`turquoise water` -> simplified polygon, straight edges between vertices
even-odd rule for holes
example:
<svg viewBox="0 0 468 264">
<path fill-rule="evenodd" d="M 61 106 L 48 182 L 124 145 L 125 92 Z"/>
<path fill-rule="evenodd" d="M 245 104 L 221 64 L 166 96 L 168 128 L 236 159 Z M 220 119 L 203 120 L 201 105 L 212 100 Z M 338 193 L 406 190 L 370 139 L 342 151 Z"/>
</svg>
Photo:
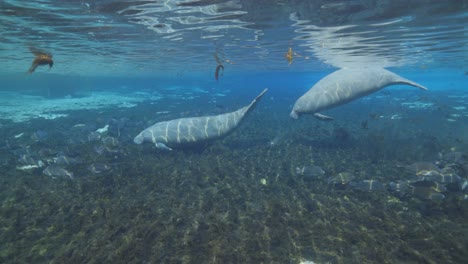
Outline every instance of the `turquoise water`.
<svg viewBox="0 0 468 264">
<path fill-rule="evenodd" d="M 1 68 L 0 73 L 0 263 L 463 263 L 467 257 L 468 173 L 468 123 L 466 1 L 214 1 L 166 1 L 2 1 L 0 5 Z M 321 112 L 333 117 L 334 121 L 322 121 L 307 114 L 295 120 L 288 116 L 296 100 L 323 78 L 340 68 L 373 68 L 382 67 L 427 87 L 428 91 L 402 85 L 393 85 L 352 102 Z M 230 133 L 212 141 L 165 150 L 148 143 L 138 145 L 132 140 L 144 129 L 158 122 L 182 118 L 220 115 L 245 107 L 266 87 L 267 92 L 240 124 Z M 31 74 L 27 73 L 35 57 L 29 49 L 38 49 L 53 56 L 54 66 L 41 65 Z M 215 77 L 216 67 L 220 64 L 225 68 Z M 285 58 L 290 47 L 293 60 Z"/>
</svg>

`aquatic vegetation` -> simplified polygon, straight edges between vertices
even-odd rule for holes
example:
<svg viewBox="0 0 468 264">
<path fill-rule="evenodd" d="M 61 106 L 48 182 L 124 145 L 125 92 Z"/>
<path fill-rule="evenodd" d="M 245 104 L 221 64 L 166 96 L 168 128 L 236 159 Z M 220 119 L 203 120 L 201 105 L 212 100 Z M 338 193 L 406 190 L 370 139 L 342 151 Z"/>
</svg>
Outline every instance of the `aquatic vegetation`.
<svg viewBox="0 0 468 264">
<path fill-rule="evenodd" d="M 74 129 L 77 120 L 45 121 L 49 131 L 59 131 L 61 127 L 73 128 L 39 141 L 21 137 L 0 149 L 0 156 L 8 158 L 9 165 L 0 167 L 3 190 L 0 194 L 0 262 L 102 263 L 108 262 L 189 263 L 297 263 L 310 259 L 317 263 L 383 262 L 433 262 L 460 263 L 465 259 L 466 237 L 463 232 L 468 206 L 461 190 L 448 185 L 446 190 L 435 181 L 414 183 L 410 181 L 423 167 L 412 170 L 402 167 L 420 160 L 427 160 L 433 172 L 448 173 L 449 169 L 465 179 L 467 174 L 460 174 L 463 162 L 462 155 L 447 153 L 438 159 L 438 152 L 426 153 L 417 147 L 421 141 L 412 133 L 393 134 L 389 131 L 382 131 L 383 140 L 375 140 L 374 132 L 379 130 L 378 123 L 363 131 L 358 124 L 345 123 L 319 125 L 310 122 L 296 123 L 294 128 L 283 133 L 281 142 L 272 147 L 270 142 L 278 133 L 275 117 L 262 108 L 251 113 L 249 120 L 227 137 L 199 147 L 162 153 L 151 146 L 141 148 L 133 144 L 132 139 L 145 124 L 136 125 L 131 121 L 119 132 L 113 129 L 96 141 L 87 141 L 88 133 L 102 127 L 116 115 L 113 109 L 102 112 L 99 120 L 91 119 L 87 113 L 75 113 L 76 118 L 89 126 Z M 30 130 L 25 131 L 23 124 L 13 124 L 0 131 L 0 136 L 10 139 L 24 130 L 27 136 L 45 124 L 41 122 L 29 124 Z M 74 175 L 74 181 L 64 177 L 52 178 L 42 174 L 46 166 L 60 166 Z M 386 184 L 387 191 L 359 191 L 349 184 L 354 181 L 361 188 L 367 179 Z M 334 130 L 344 127 L 352 137 L 352 144 L 339 144 Z M 17 164 L 36 164 L 40 159 L 45 167 L 24 171 L 15 169 Z M 141 105 L 134 113 L 153 115 L 152 105 Z M 96 148 L 103 150 L 108 148 L 119 152 L 106 154 L 95 152 Z M 297 176 L 297 167 L 313 174 Z M 394 146 L 395 142 L 404 142 L 409 146 Z M 406 129 L 402 124 L 396 123 L 397 129 Z M 76 157 L 78 162 L 64 162 Z M 392 182 L 400 184 L 392 190 Z M 450 139 L 441 139 L 442 145 Z M 25 141 L 28 147 L 20 147 Z"/>
</svg>

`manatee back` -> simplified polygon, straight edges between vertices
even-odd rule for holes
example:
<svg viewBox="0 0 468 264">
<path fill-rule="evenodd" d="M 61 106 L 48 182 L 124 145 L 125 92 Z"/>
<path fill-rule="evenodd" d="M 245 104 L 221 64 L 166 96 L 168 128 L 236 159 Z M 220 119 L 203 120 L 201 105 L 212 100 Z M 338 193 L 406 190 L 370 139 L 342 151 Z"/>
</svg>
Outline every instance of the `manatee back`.
<svg viewBox="0 0 468 264">
<path fill-rule="evenodd" d="M 348 103 L 349 102 L 377 91 L 391 84 L 404 83 L 409 84 L 403 78 L 385 69 L 373 68 L 360 68 L 356 69 L 340 69 L 328 75 L 315 84 L 309 91 L 299 98 L 295 105 L 291 114 L 293 117 L 300 113 L 315 113 Z"/>
</svg>

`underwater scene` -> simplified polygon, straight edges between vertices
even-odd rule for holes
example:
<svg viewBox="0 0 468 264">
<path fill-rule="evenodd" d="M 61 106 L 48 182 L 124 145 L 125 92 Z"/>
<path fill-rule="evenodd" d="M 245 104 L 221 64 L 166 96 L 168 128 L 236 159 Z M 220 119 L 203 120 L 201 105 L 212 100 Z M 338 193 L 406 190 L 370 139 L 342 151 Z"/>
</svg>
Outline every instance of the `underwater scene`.
<svg viewBox="0 0 468 264">
<path fill-rule="evenodd" d="M 0 9 L 0 263 L 289 263 L 293 264 L 356 263 L 466 263 L 468 253 L 468 1 L 404 0 L 134 0 L 109 0 L 35 1 L 1 0 Z"/>
</svg>

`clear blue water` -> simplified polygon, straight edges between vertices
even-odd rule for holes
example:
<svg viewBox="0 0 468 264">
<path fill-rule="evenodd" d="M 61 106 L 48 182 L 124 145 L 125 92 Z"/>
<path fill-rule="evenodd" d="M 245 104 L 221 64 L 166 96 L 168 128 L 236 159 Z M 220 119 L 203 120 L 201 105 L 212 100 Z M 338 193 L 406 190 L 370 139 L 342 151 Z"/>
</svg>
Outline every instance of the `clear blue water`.
<svg viewBox="0 0 468 264">
<path fill-rule="evenodd" d="M 0 196 L 0 263 L 109 263 L 308 263 L 462 263 L 467 258 L 468 174 L 468 74 L 468 1 L 407 0 L 403 1 L 243 1 L 177 1 L 21 1 L 5 0 L 0 2 Z M 334 121 L 321 121 L 309 115 L 293 121 L 289 114 L 296 100 L 320 80 L 339 68 L 383 68 L 430 88 L 426 92 L 410 86 L 394 85 L 323 113 L 333 117 Z M 265 87 L 270 89 L 243 122 L 230 134 L 206 143 L 164 151 L 151 144 L 135 145 L 133 139 L 138 133 L 154 123 L 180 118 L 217 115 L 234 111 L 250 103 Z M 31 74 L 27 73 L 35 57 L 30 49 L 37 49 L 52 55 L 53 67 L 41 65 Z M 219 63 L 225 67 L 215 79 L 215 71 Z M 378 182 L 375 189 L 368 187 L 369 179 Z M 285 57 L 291 47 L 292 61 Z M 395 190 L 394 182 L 406 186 Z"/>
</svg>

